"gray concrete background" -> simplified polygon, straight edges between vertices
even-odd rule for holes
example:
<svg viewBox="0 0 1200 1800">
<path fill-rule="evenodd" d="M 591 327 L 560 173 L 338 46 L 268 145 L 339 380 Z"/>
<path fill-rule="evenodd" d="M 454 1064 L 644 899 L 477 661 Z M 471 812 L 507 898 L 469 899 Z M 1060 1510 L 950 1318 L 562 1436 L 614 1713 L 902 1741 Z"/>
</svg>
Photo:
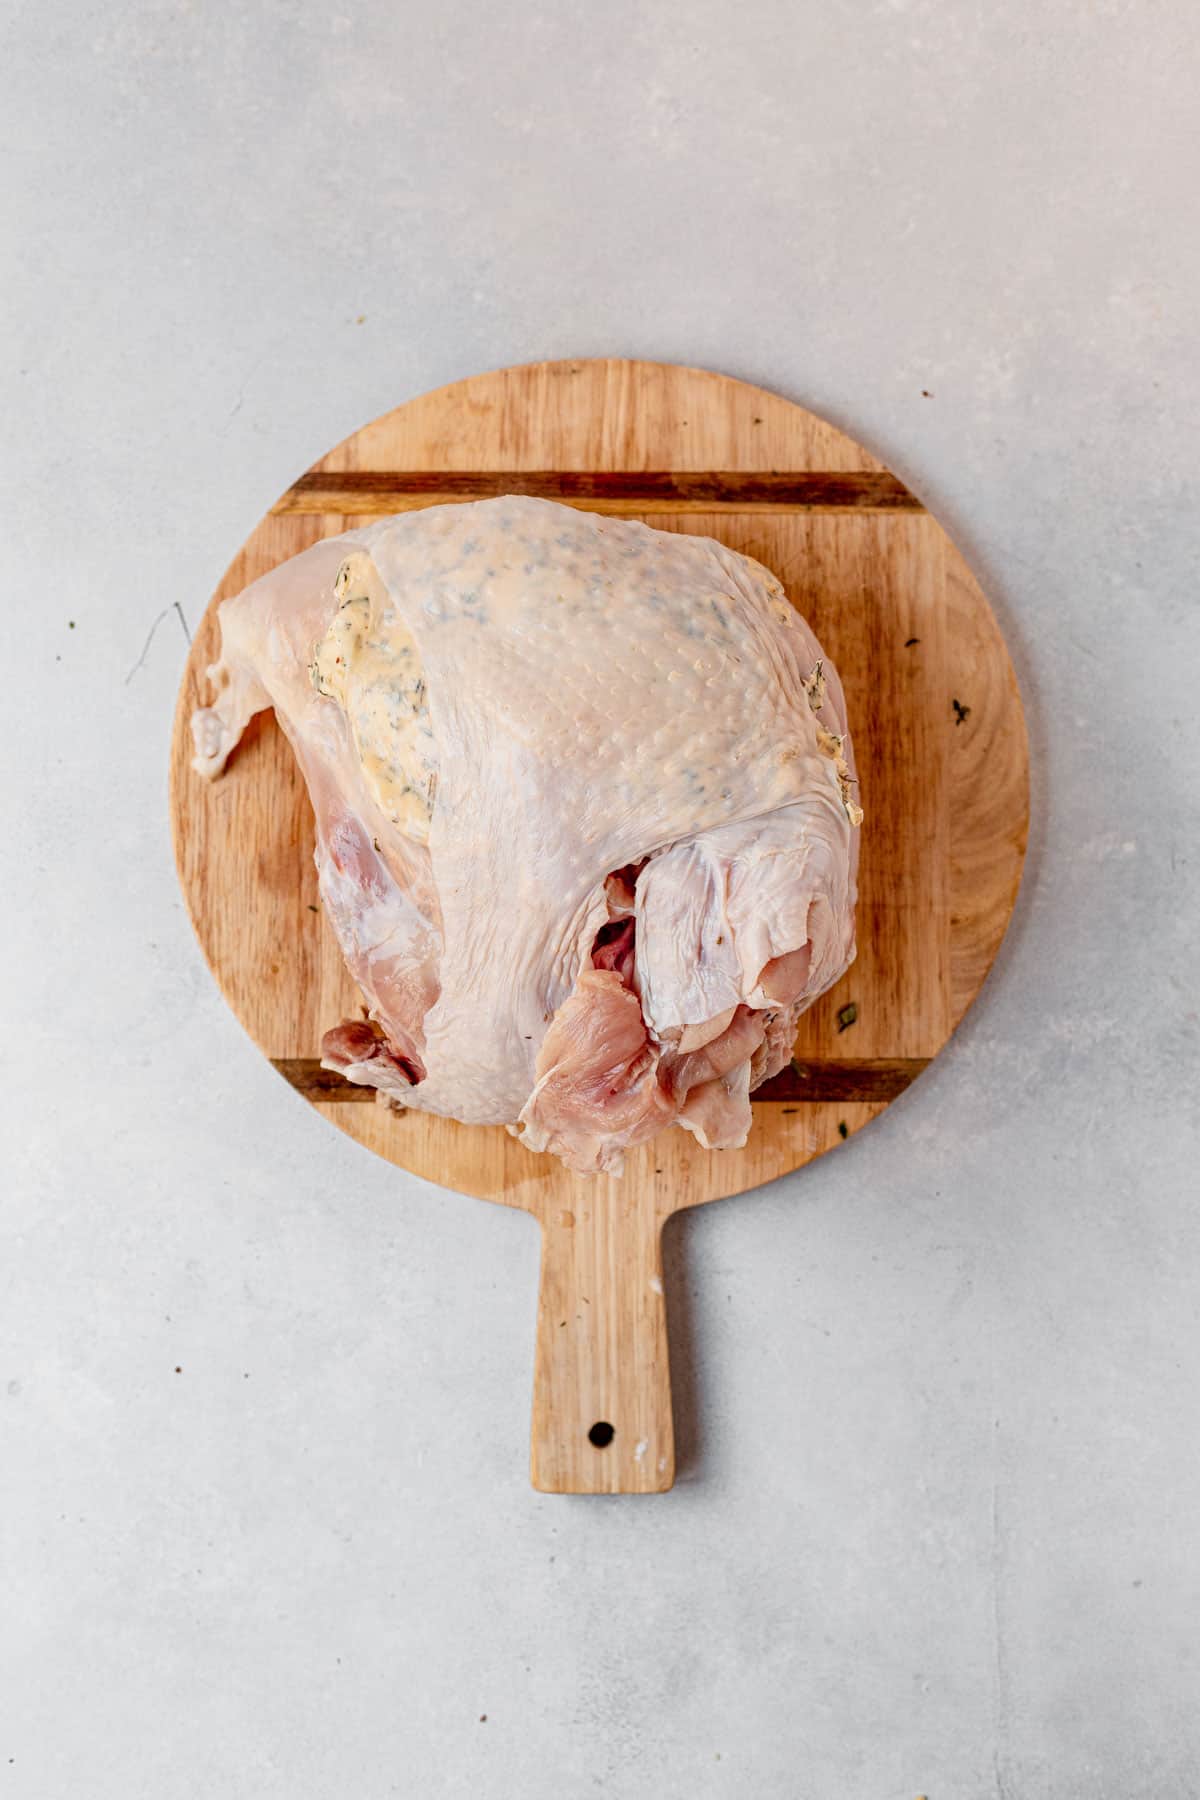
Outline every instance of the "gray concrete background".
<svg viewBox="0 0 1200 1800">
<path fill-rule="evenodd" d="M 698 0 L 686 6 L 129 4 L 6 8 L 3 125 L 3 998 L 0 1795 L 27 1800 L 375 1800 L 383 1795 L 778 1800 L 1167 1800 L 1200 1793 L 1196 854 L 1198 802 L 1196 12 L 1185 0 L 994 5 L 937 0 Z M 693 361 L 772 385 L 848 428 L 909 481 L 954 531 L 995 600 L 1023 680 L 1035 759 L 1036 832 L 1017 920 L 986 995 L 940 1064 L 873 1129 L 803 1175 L 687 1219 L 671 1249 L 686 1477 L 665 1500 L 583 1503 L 533 1495 L 525 1473 L 537 1254 L 533 1224 L 373 1163 L 287 1094 L 234 1023 L 201 963 L 174 885 L 164 797 L 169 720 L 186 644 L 171 602 L 194 621 L 227 559 L 279 491 L 320 452 L 381 409 L 453 377 L 513 361 L 603 352 Z"/>
</svg>

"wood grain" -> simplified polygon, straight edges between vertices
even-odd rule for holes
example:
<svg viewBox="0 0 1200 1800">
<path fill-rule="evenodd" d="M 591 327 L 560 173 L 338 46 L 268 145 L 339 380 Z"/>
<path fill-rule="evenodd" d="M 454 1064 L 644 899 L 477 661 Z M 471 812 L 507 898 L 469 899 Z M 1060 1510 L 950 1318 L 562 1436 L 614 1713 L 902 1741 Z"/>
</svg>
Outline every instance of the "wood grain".
<svg viewBox="0 0 1200 1800">
<path fill-rule="evenodd" d="M 887 470 L 851 439 L 783 398 L 706 371 L 613 360 L 499 370 L 416 399 L 368 425 L 323 458 L 267 515 L 230 566 L 197 633 L 181 690 L 172 749 L 172 813 L 181 882 L 205 955 L 239 1019 L 295 1089 L 358 1142 L 427 1179 L 535 1213 L 544 1231 L 533 1437 L 534 1481 L 554 1492 L 650 1492 L 669 1484 L 673 1461 L 659 1242 L 664 1221 L 677 1209 L 742 1191 L 800 1167 L 851 1136 L 908 1086 L 961 1020 L 992 964 L 1016 898 L 1027 830 L 1027 751 L 1019 694 L 997 623 L 955 546 Z M 209 786 L 191 773 L 190 712 L 209 698 L 203 669 L 217 654 L 216 602 L 319 538 L 345 530 L 365 511 L 460 499 L 476 481 L 558 482 L 555 498 L 652 519 L 659 528 L 712 535 L 775 569 L 845 680 L 864 803 L 857 960 L 842 982 L 801 1020 L 794 1067 L 756 1099 L 751 1139 L 741 1152 L 705 1153 L 686 1132 L 672 1131 L 631 1155 L 623 1181 L 579 1179 L 496 1128 L 468 1127 L 415 1112 L 400 1115 L 327 1086 L 313 1070 L 322 1031 L 362 1006 L 319 911 L 310 807 L 290 752 L 270 716 L 257 720 L 221 781 Z M 586 1434 L 599 1421 L 614 1426 L 612 1442 L 598 1448 Z"/>
</svg>

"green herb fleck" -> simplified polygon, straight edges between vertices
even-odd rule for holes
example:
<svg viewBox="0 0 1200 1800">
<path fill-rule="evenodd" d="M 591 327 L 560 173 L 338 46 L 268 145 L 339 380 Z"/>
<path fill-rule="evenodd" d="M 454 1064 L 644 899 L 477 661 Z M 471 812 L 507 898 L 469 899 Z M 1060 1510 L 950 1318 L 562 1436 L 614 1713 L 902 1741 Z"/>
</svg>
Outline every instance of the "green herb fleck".
<svg viewBox="0 0 1200 1800">
<path fill-rule="evenodd" d="M 847 1139 L 849 1134 L 847 1124 L 844 1120 L 838 1122 L 838 1129 L 839 1135 L 843 1140 Z"/>
<path fill-rule="evenodd" d="M 319 907 L 309 902 L 308 906 L 308 910 L 313 913 L 319 913 Z"/>
<path fill-rule="evenodd" d="M 968 717 L 971 711 L 970 706 L 964 705 L 956 698 L 952 700 L 956 726 L 962 724 Z"/>
<path fill-rule="evenodd" d="M 839 1033 L 844 1031 L 856 1023 L 858 1016 L 858 1010 L 856 1002 L 850 1002 L 837 1013 L 837 1020 Z"/>
</svg>

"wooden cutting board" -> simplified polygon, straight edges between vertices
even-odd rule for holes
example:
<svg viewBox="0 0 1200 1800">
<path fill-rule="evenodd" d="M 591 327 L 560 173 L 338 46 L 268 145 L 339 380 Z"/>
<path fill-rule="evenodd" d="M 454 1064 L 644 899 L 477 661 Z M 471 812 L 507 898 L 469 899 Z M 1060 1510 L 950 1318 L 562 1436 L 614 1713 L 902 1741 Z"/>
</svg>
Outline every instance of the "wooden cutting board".
<svg viewBox="0 0 1200 1800">
<path fill-rule="evenodd" d="M 532 1435 L 533 1485 L 550 1492 L 651 1492 L 671 1487 L 674 1466 L 661 1234 L 673 1211 L 751 1188 L 812 1161 L 872 1120 L 941 1049 L 978 992 L 998 949 L 1016 897 L 1027 833 L 1027 743 L 1015 676 L 994 616 L 953 543 L 910 491 L 852 440 L 780 396 L 703 370 L 607 359 L 539 364 L 476 376 L 409 402 L 354 433 L 284 493 L 233 560 L 198 629 L 179 697 L 172 751 L 171 804 L 180 879 L 204 953 L 235 1013 L 286 1081 L 341 1129 L 382 1156 L 430 1181 L 535 1213 L 544 1231 Z M 398 1116 L 318 1067 L 321 1033 L 362 1006 L 319 909 L 310 807 L 291 755 L 270 714 L 255 721 L 223 778 L 211 786 L 191 772 L 190 713 L 209 698 L 204 670 L 217 654 L 216 604 L 292 554 L 371 515 L 509 492 L 533 494 L 719 539 L 774 569 L 835 663 L 845 685 L 864 806 L 856 962 L 846 977 L 802 1019 L 793 1066 L 754 1096 L 754 1129 L 743 1151 L 710 1153 L 677 1128 L 630 1156 L 623 1180 L 582 1179 L 496 1128 L 469 1127 L 414 1111 Z"/>
</svg>

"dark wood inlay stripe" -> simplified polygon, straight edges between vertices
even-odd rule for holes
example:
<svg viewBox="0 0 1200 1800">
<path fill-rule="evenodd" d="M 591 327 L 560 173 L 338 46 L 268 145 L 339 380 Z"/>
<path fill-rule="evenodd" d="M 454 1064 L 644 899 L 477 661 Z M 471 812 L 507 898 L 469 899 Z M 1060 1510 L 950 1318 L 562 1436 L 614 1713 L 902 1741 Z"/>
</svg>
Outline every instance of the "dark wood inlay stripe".
<svg viewBox="0 0 1200 1800">
<path fill-rule="evenodd" d="M 822 471 L 725 472 L 717 471 L 414 471 L 357 470 L 331 473 L 312 471 L 301 477 L 272 510 L 277 514 L 333 513 L 375 515 L 457 501 L 473 500 L 508 494 L 531 495 L 608 513 L 850 511 L 922 511 L 921 502 L 891 473 Z"/>
<path fill-rule="evenodd" d="M 905 1090 L 929 1064 L 927 1058 L 794 1062 L 752 1093 L 752 1101 L 889 1102 Z"/>
<path fill-rule="evenodd" d="M 887 1103 L 901 1093 L 927 1067 L 928 1059 L 867 1059 L 852 1061 L 795 1062 L 753 1093 L 754 1102 L 848 1102 Z M 340 1074 L 322 1068 L 317 1058 L 274 1058 L 273 1067 L 300 1093 L 315 1105 L 375 1102 L 376 1090 L 347 1082 Z"/>
</svg>

